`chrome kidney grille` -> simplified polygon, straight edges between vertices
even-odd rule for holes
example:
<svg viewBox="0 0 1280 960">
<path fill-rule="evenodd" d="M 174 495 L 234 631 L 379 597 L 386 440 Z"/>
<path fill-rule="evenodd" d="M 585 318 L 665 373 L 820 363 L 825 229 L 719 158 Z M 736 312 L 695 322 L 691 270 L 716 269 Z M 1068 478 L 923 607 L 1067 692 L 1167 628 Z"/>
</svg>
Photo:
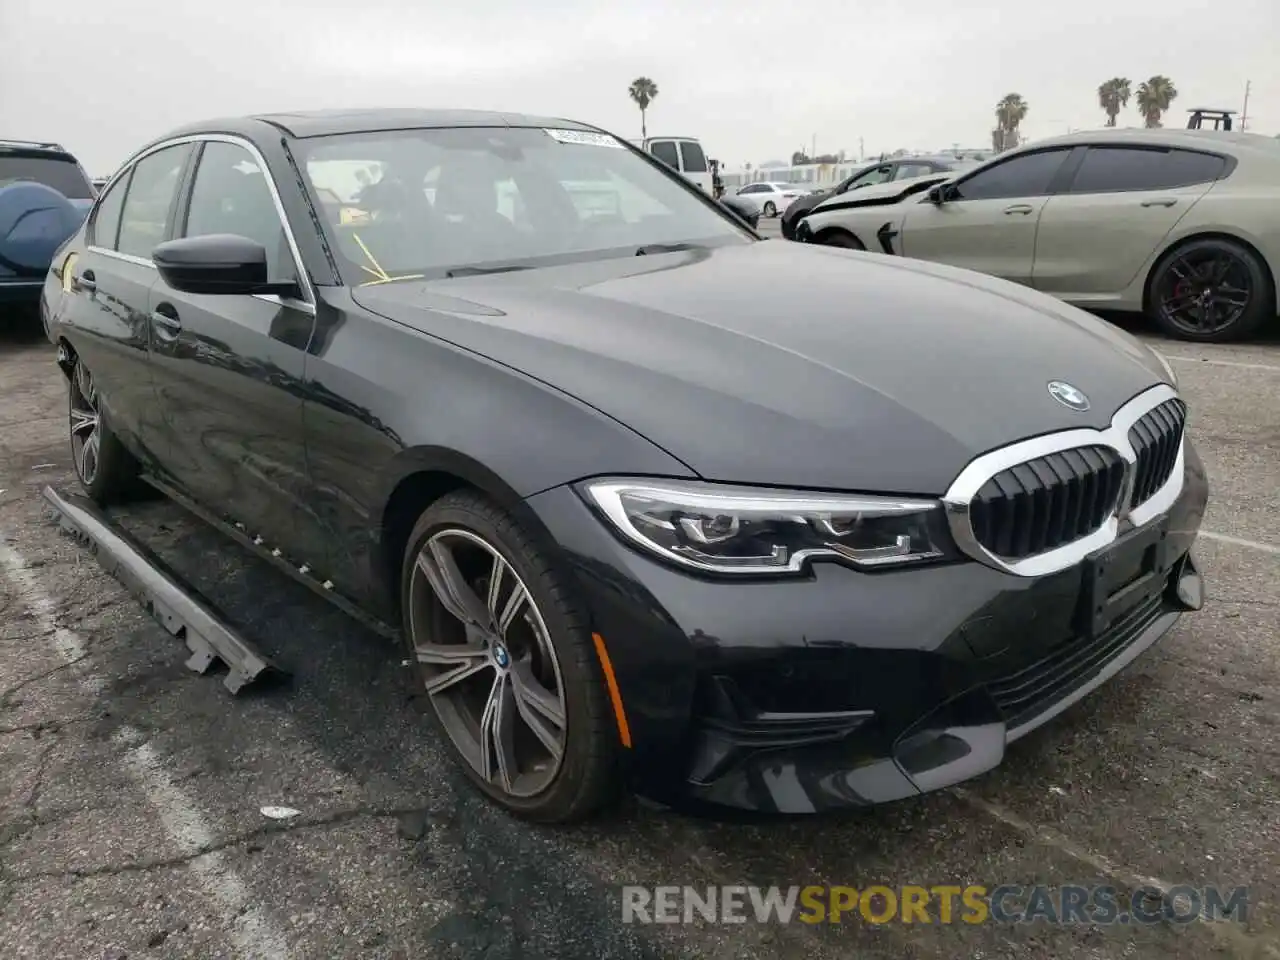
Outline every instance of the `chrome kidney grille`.
<svg viewBox="0 0 1280 960">
<path fill-rule="evenodd" d="M 1124 405 L 1105 430 L 1081 429 L 1051 434 L 1023 441 L 979 457 L 963 470 L 943 499 L 951 529 L 961 550 L 983 563 L 1018 575 L 1039 576 L 1069 567 L 1114 540 L 1124 525 L 1139 526 L 1167 511 L 1181 493 L 1186 407 L 1171 386 L 1159 385 Z"/>
<path fill-rule="evenodd" d="M 1144 416 L 1129 430 L 1128 438 L 1137 456 L 1133 472 L 1134 480 L 1129 507 L 1137 507 L 1153 496 L 1169 479 L 1181 448 L 1187 409 L 1180 399 L 1171 399 L 1161 404 Z"/>
</svg>

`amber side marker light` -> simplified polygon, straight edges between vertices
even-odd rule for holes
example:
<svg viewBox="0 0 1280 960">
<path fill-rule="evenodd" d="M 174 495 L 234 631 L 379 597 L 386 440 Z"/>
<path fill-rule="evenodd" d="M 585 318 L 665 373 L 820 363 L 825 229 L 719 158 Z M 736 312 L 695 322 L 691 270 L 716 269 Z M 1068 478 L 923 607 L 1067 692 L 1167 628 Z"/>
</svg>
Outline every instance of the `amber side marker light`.
<svg viewBox="0 0 1280 960">
<path fill-rule="evenodd" d="M 603 671 L 606 684 L 610 697 L 622 745 L 629 749 L 632 745 L 631 735 L 622 700 L 613 667 L 603 639 L 599 633 L 593 633 L 592 638 Z"/>
</svg>

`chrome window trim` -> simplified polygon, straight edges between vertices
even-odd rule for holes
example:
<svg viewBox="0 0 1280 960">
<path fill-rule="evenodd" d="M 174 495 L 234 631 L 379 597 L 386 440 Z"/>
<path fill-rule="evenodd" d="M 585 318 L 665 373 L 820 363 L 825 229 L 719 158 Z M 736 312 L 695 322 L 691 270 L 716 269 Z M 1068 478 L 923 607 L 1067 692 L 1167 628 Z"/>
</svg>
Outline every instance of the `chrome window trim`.
<svg viewBox="0 0 1280 960">
<path fill-rule="evenodd" d="M 1146 524 L 1170 510 L 1182 492 L 1185 480 L 1185 428 L 1170 478 L 1152 496 L 1135 508 L 1129 509 L 1137 455 L 1127 435 L 1132 427 L 1153 409 L 1172 399 L 1180 399 L 1177 390 L 1166 384 L 1158 384 L 1130 400 L 1117 411 L 1107 429 L 1097 430 L 1089 428 L 1061 431 L 1021 441 L 976 457 L 961 471 L 942 498 L 951 532 L 962 552 L 984 564 L 1021 577 L 1037 577 L 1059 572 L 1080 563 L 1090 554 L 1111 544 L 1126 530 Z M 1084 537 L 1050 551 L 1014 561 L 1000 557 L 983 547 L 973 532 L 969 504 L 986 482 L 1001 471 L 1046 455 L 1084 446 L 1104 446 L 1116 451 L 1125 463 L 1125 476 L 1115 510 L 1100 527 Z"/>
<path fill-rule="evenodd" d="M 304 299 L 285 298 L 269 294 L 255 294 L 253 298 L 279 306 L 289 306 L 315 316 L 317 298 L 315 288 L 305 268 L 298 243 L 287 215 L 273 174 L 260 150 L 248 139 L 232 134 L 207 133 L 187 135 L 166 140 L 150 146 L 130 157 L 116 172 L 104 186 L 98 197 L 105 195 L 118 179 L 132 169 L 135 164 L 150 155 L 164 149 L 188 143 L 218 142 L 232 144 L 246 149 L 263 172 L 278 217 L 283 227 Z M 87 249 L 99 254 L 155 270 L 152 260 L 91 245 Z"/>
</svg>

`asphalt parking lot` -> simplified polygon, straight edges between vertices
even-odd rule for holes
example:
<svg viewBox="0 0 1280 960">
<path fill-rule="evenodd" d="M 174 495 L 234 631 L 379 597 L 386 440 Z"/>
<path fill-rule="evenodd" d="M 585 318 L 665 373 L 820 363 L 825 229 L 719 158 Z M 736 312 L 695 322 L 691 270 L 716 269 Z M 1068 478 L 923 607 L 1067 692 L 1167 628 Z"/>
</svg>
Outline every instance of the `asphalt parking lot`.
<svg viewBox="0 0 1280 960">
<path fill-rule="evenodd" d="M 1000 769 L 956 790 L 840 817 L 742 823 L 701 820 L 631 803 L 607 821 L 568 830 L 528 828 L 483 804 L 452 767 L 387 643 L 162 500 L 122 510 L 122 521 L 218 604 L 229 620 L 294 672 L 292 683 L 232 699 L 218 680 L 185 670 L 185 647 L 154 623 L 82 548 L 56 531 L 38 495 L 43 484 L 74 488 L 66 443 L 65 387 L 37 325 L 0 315 L 0 789 L 0 954 L 11 960 L 168 957 L 353 958 L 795 958 L 1184 958 L 1280 956 L 1280 511 L 1280 342 L 1215 348 L 1164 343 L 1192 409 L 1191 429 L 1211 474 L 1212 496 L 1198 552 L 1207 576 L 1208 604 L 1112 682 L 1013 748 Z M 619 885 L 796 884 L 1035 884 L 1249 886 L 1247 922 L 1112 926 L 870 924 L 854 915 L 837 925 L 623 925 Z M 266 818 L 264 804 L 296 808 L 292 820 Z"/>
</svg>

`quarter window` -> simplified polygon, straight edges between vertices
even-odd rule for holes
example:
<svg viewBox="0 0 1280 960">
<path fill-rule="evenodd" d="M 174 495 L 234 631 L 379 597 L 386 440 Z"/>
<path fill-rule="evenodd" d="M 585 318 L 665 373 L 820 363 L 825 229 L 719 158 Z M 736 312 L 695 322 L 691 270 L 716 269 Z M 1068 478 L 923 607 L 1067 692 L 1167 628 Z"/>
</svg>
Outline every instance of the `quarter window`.
<svg viewBox="0 0 1280 960">
<path fill-rule="evenodd" d="M 89 235 L 89 244 L 110 250 L 115 250 L 120 226 L 126 192 L 130 178 L 130 173 L 126 172 L 116 182 L 99 200 L 95 209 Z"/>
<path fill-rule="evenodd" d="M 1158 149 L 1127 147 L 1090 147 L 1070 187 L 1070 193 L 1081 194 L 1171 189 L 1214 181 L 1222 175 L 1227 163 L 1221 156 L 1180 149 Z"/>
<path fill-rule="evenodd" d="M 124 202 L 116 248 L 119 252 L 150 260 L 155 247 L 166 239 L 169 216 L 177 191 L 182 171 L 191 149 L 191 144 L 181 144 L 161 149 L 139 160 L 135 166 Z"/>
<path fill-rule="evenodd" d="M 231 234 L 245 237 L 262 245 L 267 254 L 269 282 L 284 282 L 296 280 L 296 272 L 284 229 L 263 171 L 253 155 L 241 145 L 211 140 L 203 146 L 196 170 L 183 236 L 190 237 L 218 234 Z"/>
<path fill-rule="evenodd" d="M 1002 199 L 1046 196 L 1053 180 L 1069 152 L 1066 148 L 1019 155 L 984 169 L 955 185 L 950 192 L 950 198 L 956 200 Z"/>
</svg>

